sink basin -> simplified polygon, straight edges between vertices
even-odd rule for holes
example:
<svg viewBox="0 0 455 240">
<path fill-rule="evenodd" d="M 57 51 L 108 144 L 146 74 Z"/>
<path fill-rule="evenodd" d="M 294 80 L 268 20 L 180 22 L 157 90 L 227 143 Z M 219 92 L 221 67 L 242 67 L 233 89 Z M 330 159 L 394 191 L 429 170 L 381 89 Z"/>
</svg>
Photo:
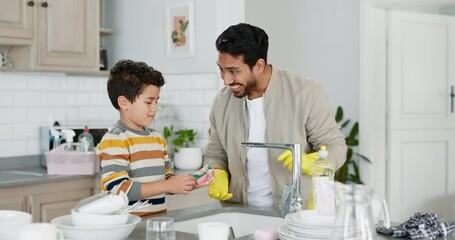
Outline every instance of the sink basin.
<svg viewBox="0 0 455 240">
<path fill-rule="evenodd" d="M 259 211 L 255 213 L 242 212 L 243 208 L 239 208 L 238 211 L 220 212 L 222 213 L 213 212 L 201 213 L 202 216 L 186 220 L 178 221 L 180 220 L 176 219 L 175 226 L 175 230 L 177 231 L 195 234 L 198 234 L 198 229 L 197 224 L 204 222 L 224 222 L 229 224 L 233 229 L 236 238 L 240 238 L 245 236 L 252 235 L 257 230 L 268 228 L 277 228 L 285 224 L 285 220 L 281 217 L 275 216 L 264 215 Z"/>
</svg>

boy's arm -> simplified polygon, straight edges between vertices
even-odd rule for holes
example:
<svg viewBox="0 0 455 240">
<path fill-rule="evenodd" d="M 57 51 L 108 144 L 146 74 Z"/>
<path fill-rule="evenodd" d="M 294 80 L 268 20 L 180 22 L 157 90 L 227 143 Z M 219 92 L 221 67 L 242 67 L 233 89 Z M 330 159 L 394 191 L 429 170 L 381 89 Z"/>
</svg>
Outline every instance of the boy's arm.
<svg viewBox="0 0 455 240">
<path fill-rule="evenodd" d="M 165 180 L 153 182 L 143 183 L 141 184 L 141 188 L 142 198 L 146 198 L 151 196 L 160 194 L 164 193 L 181 194 L 186 194 L 190 192 L 193 188 L 196 182 L 193 176 L 187 175 L 181 175 L 179 176 L 172 176 Z"/>
<path fill-rule="evenodd" d="M 127 194 L 129 199 L 132 199 L 129 195 L 131 188 L 132 183 L 128 174 L 129 167 L 128 152 L 128 148 L 125 144 L 117 135 L 106 133 L 106 134 L 101 141 L 96 151 L 99 159 L 101 162 L 101 187 L 103 191 L 110 191 L 116 193 L 122 191 Z"/>
</svg>

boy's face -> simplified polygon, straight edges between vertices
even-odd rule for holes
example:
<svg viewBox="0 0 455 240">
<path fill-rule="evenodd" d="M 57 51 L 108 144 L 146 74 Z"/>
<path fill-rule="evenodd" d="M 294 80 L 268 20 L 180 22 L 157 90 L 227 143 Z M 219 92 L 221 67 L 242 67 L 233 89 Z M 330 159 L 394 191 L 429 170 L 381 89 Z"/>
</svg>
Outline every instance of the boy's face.
<svg viewBox="0 0 455 240">
<path fill-rule="evenodd" d="M 136 99 L 133 103 L 129 102 L 127 103 L 127 107 L 124 111 L 124 118 L 122 118 L 122 122 L 126 124 L 129 127 L 136 130 L 144 130 L 144 127 L 149 126 L 152 122 L 155 117 L 156 113 L 158 109 L 158 101 L 160 92 L 160 88 L 153 85 L 149 85 L 144 88 L 144 90 Z"/>
</svg>

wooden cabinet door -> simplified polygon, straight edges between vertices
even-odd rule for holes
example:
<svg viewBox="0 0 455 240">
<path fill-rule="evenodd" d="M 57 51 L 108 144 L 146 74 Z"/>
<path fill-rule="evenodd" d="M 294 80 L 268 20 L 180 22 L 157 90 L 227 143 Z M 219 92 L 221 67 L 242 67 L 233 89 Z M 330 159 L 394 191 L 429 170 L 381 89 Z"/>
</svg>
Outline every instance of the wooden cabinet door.
<svg viewBox="0 0 455 240">
<path fill-rule="evenodd" d="M 0 199 L 0 209 L 3 210 L 11 210 L 29 212 L 28 201 L 28 200 L 27 196 L 17 196 L 9 197 L 4 195 L 0 193 L 2 197 Z"/>
<path fill-rule="evenodd" d="M 180 194 L 170 195 L 166 195 L 166 199 L 167 209 L 169 211 L 184 208 L 192 207 L 197 206 L 214 203 L 217 203 L 218 201 L 208 196 L 207 188 L 199 188 L 201 189 L 196 189 L 190 192 L 189 194 L 185 195 Z"/>
<path fill-rule="evenodd" d="M 92 195 L 92 189 L 79 189 L 77 190 L 68 191 L 64 192 L 60 192 L 37 195 L 32 196 L 32 208 L 33 222 L 49 222 L 56 217 L 70 214 L 71 209 L 78 203 L 81 199 L 86 198 Z"/>
<path fill-rule="evenodd" d="M 48 66 L 89 67 L 93 67 L 93 70 L 98 70 L 99 60 L 99 48 L 98 44 L 99 40 L 99 17 L 99 2 L 91 0 L 46 0 L 48 1 L 39 3 L 37 28 L 38 32 L 37 40 L 38 62 L 38 68 L 43 69 Z M 39 67 L 44 65 L 44 68 Z"/>
<path fill-rule="evenodd" d="M 36 6 L 36 1 L 32 0 L 0 0 L 0 37 L 13 38 L 20 38 L 31 39 L 33 35 L 33 17 L 34 9 Z"/>
</svg>

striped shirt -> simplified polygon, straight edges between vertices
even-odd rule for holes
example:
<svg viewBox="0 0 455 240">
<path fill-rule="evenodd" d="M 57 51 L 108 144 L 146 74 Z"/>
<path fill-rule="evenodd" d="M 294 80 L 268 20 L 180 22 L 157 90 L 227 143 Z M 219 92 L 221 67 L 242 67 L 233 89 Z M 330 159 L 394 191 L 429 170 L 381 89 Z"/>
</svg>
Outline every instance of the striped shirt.
<svg viewBox="0 0 455 240">
<path fill-rule="evenodd" d="M 131 128 L 119 121 L 104 135 L 97 149 L 97 153 L 98 157 L 101 162 L 101 187 L 103 191 L 110 191 L 114 193 L 125 192 L 128 197 L 130 205 L 140 200 L 152 203 L 152 205 L 134 213 L 139 216 L 166 211 L 167 207 L 165 201 L 165 193 L 149 197 L 145 199 L 141 199 L 141 184 L 149 182 L 161 181 L 173 175 L 171 169 L 168 165 L 167 143 L 160 133 L 153 129 L 147 128 L 142 132 Z"/>
</svg>

